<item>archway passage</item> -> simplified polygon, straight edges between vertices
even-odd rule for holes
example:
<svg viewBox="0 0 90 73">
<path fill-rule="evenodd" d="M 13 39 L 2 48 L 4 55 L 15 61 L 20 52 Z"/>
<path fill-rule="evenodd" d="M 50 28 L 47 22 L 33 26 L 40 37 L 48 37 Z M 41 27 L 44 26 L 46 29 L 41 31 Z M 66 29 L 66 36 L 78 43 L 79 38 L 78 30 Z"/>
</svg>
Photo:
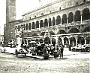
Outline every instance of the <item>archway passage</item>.
<svg viewBox="0 0 90 73">
<path fill-rule="evenodd" d="M 35 29 L 35 22 L 32 22 L 32 29 Z"/>
<path fill-rule="evenodd" d="M 65 37 L 64 40 L 64 44 L 67 45 L 69 44 L 69 41 L 67 37 Z"/>
<path fill-rule="evenodd" d="M 54 35 L 56 34 L 52 31 L 50 31 L 50 35 Z"/>
<path fill-rule="evenodd" d="M 44 27 L 48 27 L 48 20 L 46 18 L 44 21 Z"/>
<path fill-rule="evenodd" d="M 76 45 L 76 41 L 74 37 L 71 37 L 70 40 L 70 46 L 75 46 Z"/>
<path fill-rule="evenodd" d="M 32 36 L 38 36 L 38 34 L 37 33 L 33 33 Z"/>
<path fill-rule="evenodd" d="M 86 27 L 83 31 L 84 32 L 90 32 L 90 26 Z"/>
<path fill-rule="evenodd" d="M 90 19 L 90 13 L 88 8 L 85 8 L 83 11 L 82 17 L 83 15 L 83 20 L 87 20 Z"/>
<path fill-rule="evenodd" d="M 55 17 L 53 17 L 52 24 L 54 27 L 55 23 Z"/>
<path fill-rule="evenodd" d="M 76 28 L 71 28 L 73 29 L 70 29 L 68 33 L 78 33 L 80 31 Z"/>
<path fill-rule="evenodd" d="M 77 43 L 82 45 L 86 43 L 85 42 L 84 37 L 78 37 L 78 39 Z"/>
<path fill-rule="evenodd" d="M 59 30 L 57 34 L 65 34 L 67 33 L 63 30 Z"/>
<path fill-rule="evenodd" d="M 50 44 L 50 38 L 48 37 L 47 36 L 44 40 L 45 45 L 46 44 Z"/>
<path fill-rule="evenodd" d="M 45 32 L 43 32 L 39 35 L 42 36 L 46 35 L 45 34 Z"/>
<path fill-rule="evenodd" d="M 67 23 L 67 15 L 65 14 L 63 14 L 62 19 L 62 24 Z"/>
<path fill-rule="evenodd" d="M 79 10 L 75 12 L 75 19 L 74 17 L 75 21 L 80 21 L 81 19 L 81 15 Z"/>
<path fill-rule="evenodd" d="M 90 36 L 86 38 L 86 44 L 90 44 Z"/>
<path fill-rule="evenodd" d="M 60 24 L 61 22 L 61 18 L 58 14 L 56 21 L 56 25 Z"/>
<path fill-rule="evenodd" d="M 39 21 L 36 21 L 36 28 L 39 28 Z"/>
<path fill-rule="evenodd" d="M 54 47 L 56 43 L 56 39 L 52 38 L 52 43 Z"/>
<path fill-rule="evenodd" d="M 43 20 L 40 20 L 40 27 L 44 27 Z"/>
<path fill-rule="evenodd" d="M 73 21 L 73 14 L 74 13 L 70 12 L 68 18 L 68 23 L 74 22 Z"/>
<path fill-rule="evenodd" d="M 42 43 L 43 43 L 43 39 L 39 39 L 39 42 Z"/>
<path fill-rule="evenodd" d="M 61 43 L 62 45 L 62 40 L 59 36 L 58 41 L 59 46 Z"/>
</svg>

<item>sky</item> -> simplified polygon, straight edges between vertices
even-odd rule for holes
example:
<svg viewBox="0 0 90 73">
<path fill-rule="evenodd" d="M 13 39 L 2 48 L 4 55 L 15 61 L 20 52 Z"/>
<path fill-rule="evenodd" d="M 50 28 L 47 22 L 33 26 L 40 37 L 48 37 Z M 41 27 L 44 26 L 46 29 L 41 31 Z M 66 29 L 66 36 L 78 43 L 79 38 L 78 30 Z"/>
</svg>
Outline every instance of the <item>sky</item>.
<svg viewBox="0 0 90 73">
<path fill-rule="evenodd" d="M 22 16 L 23 14 L 38 8 L 41 6 L 42 6 L 50 2 L 54 1 L 56 0 L 16 0 L 16 18 L 17 20 L 22 18 Z M 4 32 L 4 25 L 6 22 L 6 0 L 0 0 L 0 34 L 3 34 Z"/>
</svg>

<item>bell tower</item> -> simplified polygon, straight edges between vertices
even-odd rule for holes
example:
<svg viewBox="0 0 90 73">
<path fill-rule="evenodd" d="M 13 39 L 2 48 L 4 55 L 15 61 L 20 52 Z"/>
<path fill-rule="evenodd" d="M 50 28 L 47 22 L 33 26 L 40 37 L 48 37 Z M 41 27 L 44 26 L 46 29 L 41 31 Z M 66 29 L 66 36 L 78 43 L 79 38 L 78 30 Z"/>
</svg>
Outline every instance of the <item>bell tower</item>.
<svg viewBox="0 0 90 73">
<path fill-rule="evenodd" d="M 16 25 L 12 22 L 16 20 L 16 0 L 6 0 L 6 24 L 4 26 L 4 44 L 7 45 L 12 36 L 10 35 L 14 34 L 14 25 Z"/>
<path fill-rule="evenodd" d="M 16 20 L 16 0 L 6 0 L 6 24 L 12 21 Z"/>
</svg>

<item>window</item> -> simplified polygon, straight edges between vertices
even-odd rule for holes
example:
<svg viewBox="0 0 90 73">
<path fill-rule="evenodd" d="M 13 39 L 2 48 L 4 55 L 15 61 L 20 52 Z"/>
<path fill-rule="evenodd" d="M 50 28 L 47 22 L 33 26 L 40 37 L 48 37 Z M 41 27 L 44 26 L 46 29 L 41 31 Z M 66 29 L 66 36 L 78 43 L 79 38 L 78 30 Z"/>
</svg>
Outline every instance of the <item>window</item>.
<svg viewBox="0 0 90 73">
<path fill-rule="evenodd" d="M 26 24 L 26 30 L 28 30 L 28 24 Z"/>
<path fill-rule="evenodd" d="M 44 13 L 41 13 L 41 15 L 44 15 Z"/>
<path fill-rule="evenodd" d="M 61 10 L 61 7 L 58 9 Z"/>
<path fill-rule="evenodd" d="M 32 29 L 35 29 L 35 22 L 32 22 Z"/>
<path fill-rule="evenodd" d="M 86 2 L 86 0 L 83 0 L 83 2 Z"/>
<path fill-rule="evenodd" d="M 31 20 L 31 17 L 30 18 Z"/>
<path fill-rule="evenodd" d="M 76 2 L 75 4 L 77 7 L 78 3 L 78 2 Z"/>
<path fill-rule="evenodd" d="M 31 30 L 31 23 L 29 23 L 29 30 Z"/>
</svg>

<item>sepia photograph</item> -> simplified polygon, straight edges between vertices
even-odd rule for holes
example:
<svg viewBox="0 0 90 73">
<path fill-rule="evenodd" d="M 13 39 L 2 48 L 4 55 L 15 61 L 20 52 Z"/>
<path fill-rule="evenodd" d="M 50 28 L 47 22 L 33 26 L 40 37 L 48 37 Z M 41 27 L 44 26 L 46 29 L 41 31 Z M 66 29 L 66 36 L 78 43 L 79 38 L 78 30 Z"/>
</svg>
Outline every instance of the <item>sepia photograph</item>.
<svg viewBox="0 0 90 73">
<path fill-rule="evenodd" d="M 90 73 L 90 0 L 0 0 L 0 73 Z"/>
</svg>

